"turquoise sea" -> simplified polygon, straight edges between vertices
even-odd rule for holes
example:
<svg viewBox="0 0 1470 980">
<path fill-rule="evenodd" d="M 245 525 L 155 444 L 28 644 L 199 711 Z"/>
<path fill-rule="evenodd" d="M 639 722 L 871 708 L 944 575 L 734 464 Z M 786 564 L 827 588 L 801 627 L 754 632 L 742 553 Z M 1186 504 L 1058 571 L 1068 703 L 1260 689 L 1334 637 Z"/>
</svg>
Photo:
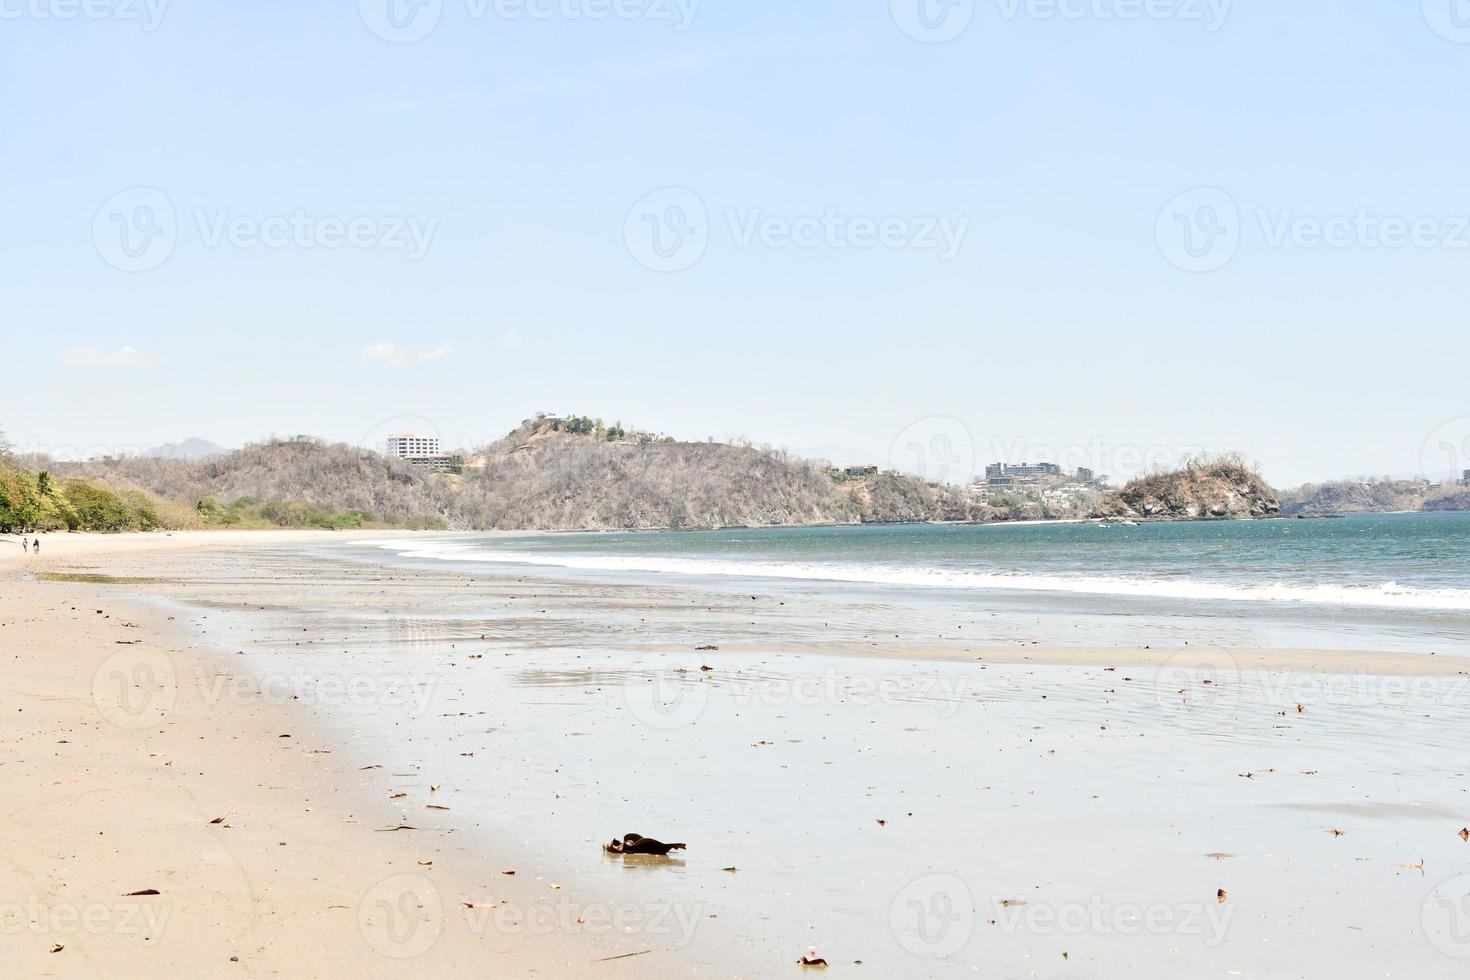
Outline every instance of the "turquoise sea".
<svg viewBox="0 0 1470 980">
<path fill-rule="evenodd" d="M 1350 637 L 1353 645 L 1395 648 L 1426 642 L 1470 643 L 1470 514 L 1360 515 L 1341 519 L 1162 523 L 1105 526 L 1093 523 L 831 527 L 679 532 L 468 535 L 381 543 L 397 560 L 533 574 L 705 585 L 764 583 L 764 587 L 840 597 L 882 597 L 914 604 L 986 609 L 1010 616 L 1035 613 L 1042 628 L 1047 615 L 1132 616 L 1161 621 L 1201 619 L 1229 629 L 1213 639 L 1300 645 L 1334 642 L 1333 631 Z"/>
</svg>

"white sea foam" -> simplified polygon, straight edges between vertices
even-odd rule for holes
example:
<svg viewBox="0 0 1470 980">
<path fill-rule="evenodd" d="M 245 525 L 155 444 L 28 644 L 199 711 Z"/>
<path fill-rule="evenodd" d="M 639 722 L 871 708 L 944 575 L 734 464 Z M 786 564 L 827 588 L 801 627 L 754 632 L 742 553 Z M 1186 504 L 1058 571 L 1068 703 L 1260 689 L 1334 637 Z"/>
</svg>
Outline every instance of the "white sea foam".
<svg viewBox="0 0 1470 980">
<path fill-rule="evenodd" d="M 990 590 L 1229 602 L 1282 602 L 1368 608 L 1470 611 L 1470 590 L 1412 587 L 1390 582 L 1366 584 L 1304 584 L 1273 582 L 1252 585 L 1180 579 L 1164 580 L 1130 576 L 1045 575 L 876 563 L 800 562 L 654 556 L 623 556 L 492 550 L 474 543 L 397 540 L 379 543 L 379 547 L 416 559 L 536 566 L 594 571 L 803 580 L 963 590 Z"/>
</svg>

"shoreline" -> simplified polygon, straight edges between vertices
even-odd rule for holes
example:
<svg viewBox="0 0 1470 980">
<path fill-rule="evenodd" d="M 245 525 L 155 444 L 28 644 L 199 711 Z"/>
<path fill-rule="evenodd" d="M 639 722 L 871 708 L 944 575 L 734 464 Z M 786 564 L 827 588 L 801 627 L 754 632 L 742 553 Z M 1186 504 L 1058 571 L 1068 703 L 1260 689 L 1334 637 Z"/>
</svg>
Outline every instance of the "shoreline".
<svg viewBox="0 0 1470 980">
<path fill-rule="evenodd" d="M 1401 759 L 1381 774 L 1362 776 L 1350 742 L 1273 745 L 1273 733 L 1299 729 L 1298 740 L 1362 724 L 1359 712 L 1394 710 L 1397 697 L 1421 717 L 1460 703 L 1468 661 L 1412 653 L 1158 646 L 1154 648 L 837 641 L 795 606 L 731 593 L 728 582 L 653 587 L 321 558 L 309 545 L 344 540 L 338 531 L 50 537 L 39 556 L 0 553 L 1 631 L 13 641 L 6 687 L 21 708 L 0 727 L 0 776 L 16 789 L 2 816 L 0 906 L 36 909 L 50 928 L 8 935 L 18 975 L 379 976 L 533 972 L 546 976 L 768 976 L 814 944 L 838 966 L 857 958 L 880 972 L 970 970 L 966 955 L 1022 969 L 1035 956 L 1065 952 L 1140 976 L 1198 975 L 1200 969 L 1251 962 L 1241 951 L 1273 934 L 1234 926 L 1243 944 L 1229 961 L 1176 935 L 1146 959 L 1103 940 L 990 933 L 988 899 L 1057 900 L 1124 880 L 1178 905 L 1195 891 L 1213 896 L 1218 872 L 1178 863 L 1214 850 L 1243 854 L 1240 868 L 1226 869 L 1232 894 L 1297 887 L 1257 854 L 1282 845 L 1282 821 L 1316 844 L 1319 823 L 1338 820 L 1381 863 L 1421 829 L 1389 805 Z M 961 877 L 975 893 L 977 939 L 943 963 L 931 960 L 913 932 L 885 924 L 895 904 L 925 871 Z M 1241 772 L 1322 772 L 1274 787 L 1260 817 L 1231 830 L 1207 818 L 1164 859 L 1108 867 L 1181 825 L 1202 799 L 1236 812 Z M 665 863 L 612 862 L 598 841 L 630 830 L 690 838 L 690 855 Z M 1464 825 L 1443 800 L 1429 842 L 1414 843 L 1443 872 L 1459 844 L 1439 823 Z M 1183 809 L 1145 821 L 1155 781 L 1179 778 L 1188 757 Z M 1085 813 L 1117 841 L 1093 854 L 1090 835 L 1063 832 L 1070 811 Z M 672 639 L 719 626 L 718 650 Z M 62 925 L 67 914 L 102 914 L 100 932 Z M 837 888 L 854 898 L 826 909 L 811 888 Z M 97 576 L 97 581 L 27 581 L 37 571 Z M 740 788 L 746 777 L 770 787 L 759 802 Z M 354 533 L 346 541 L 403 537 L 403 532 Z M 914 823 L 882 833 L 874 817 Z M 1146 793 L 1137 804 L 1122 790 L 1136 780 Z M 1145 767 L 1117 785 L 1115 766 Z M 754 617 L 777 644 L 740 625 Z"/>
<path fill-rule="evenodd" d="M 384 832 L 402 821 L 403 806 L 389 801 L 294 700 L 212 683 L 231 672 L 227 638 L 208 641 L 126 585 L 28 580 L 33 573 L 100 560 L 233 551 L 256 544 L 299 544 L 333 532 L 211 532 L 70 536 L 48 535 L 39 556 L 0 556 L 0 634 L 6 642 L 5 716 L 0 728 L 0 776 L 8 790 L 0 821 L 0 926 L 10 976 L 397 977 L 409 963 L 417 975 L 485 975 L 509 971 L 580 977 L 597 959 L 627 951 L 619 935 L 605 933 L 545 934 L 527 928 L 528 916 L 558 894 L 509 852 L 492 865 L 472 860 L 449 828 L 418 820 L 419 831 Z M 598 976 L 666 975 L 662 965 L 645 958 L 599 964 Z"/>
</svg>

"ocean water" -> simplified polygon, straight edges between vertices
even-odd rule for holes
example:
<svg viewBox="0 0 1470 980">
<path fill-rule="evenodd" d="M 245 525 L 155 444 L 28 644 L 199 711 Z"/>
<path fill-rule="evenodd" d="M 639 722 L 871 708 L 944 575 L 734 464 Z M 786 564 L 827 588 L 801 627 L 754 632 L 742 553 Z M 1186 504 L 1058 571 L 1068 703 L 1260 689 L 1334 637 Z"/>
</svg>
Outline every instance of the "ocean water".
<svg viewBox="0 0 1470 980">
<path fill-rule="evenodd" d="M 803 580 L 902 587 L 1037 592 L 1228 601 L 1296 602 L 1361 607 L 1470 611 L 1470 514 L 1358 516 L 1339 520 L 1198 522 L 1103 526 L 1091 523 L 1003 525 L 902 525 L 768 529 L 678 533 L 552 534 L 383 543 L 382 547 L 409 557 L 594 571 Z"/>
<path fill-rule="evenodd" d="M 548 576 L 782 589 L 834 598 L 853 597 L 955 611 L 980 607 L 1005 616 L 994 637 L 1008 640 L 1023 618 L 1044 640 L 1117 641 L 1120 613 L 1162 628 L 1213 625 L 1205 639 L 1253 644 L 1313 646 L 1342 643 L 1391 649 L 1470 644 L 1470 514 L 1361 515 L 1342 519 L 1164 523 L 1107 526 L 1091 523 L 1004 525 L 910 525 L 729 530 L 712 532 L 478 535 L 388 541 L 374 546 L 399 561 Z M 1084 637 L 1058 629 L 1057 615 L 1091 623 Z"/>
</svg>

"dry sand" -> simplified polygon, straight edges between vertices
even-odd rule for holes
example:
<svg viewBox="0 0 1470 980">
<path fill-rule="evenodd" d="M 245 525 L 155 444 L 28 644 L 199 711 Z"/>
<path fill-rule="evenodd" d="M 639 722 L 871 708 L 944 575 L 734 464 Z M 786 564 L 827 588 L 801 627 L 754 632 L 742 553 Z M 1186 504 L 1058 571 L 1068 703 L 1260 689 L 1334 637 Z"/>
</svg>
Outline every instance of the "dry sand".
<svg viewBox="0 0 1470 980">
<path fill-rule="evenodd" d="M 27 575 L 83 565 L 104 569 L 118 558 L 316 540 L 321 533 L 219 532 L 165 535 L 46 535 L 40 555 L 22 555 L 17 538 L 0 539 L 0 787 L 0 939 L 4 977 L 363 977 L 523 975 L 582 976 L 599 957 L 626 952 L 618 938 L 499 930 L 490 917 L 497 903 L 531 902 L 551 885 L 501 874 L 518 866 L 513 852 L 494 866 L 470 866 L 459 858 L 452 834 L 382 831 L 398 822 L 400 810 L 369 799 L 358 775 L 289 706 L 258 699 L 205 701 L 199 686 L 168 677 L 215 670 L 225 654 L 193 641 L 166 613 L 87 584 L 26 581 Z M 637 958 L 597 964 L 598 975 L 647 975 L 659 966 Z"/>
</svg>

